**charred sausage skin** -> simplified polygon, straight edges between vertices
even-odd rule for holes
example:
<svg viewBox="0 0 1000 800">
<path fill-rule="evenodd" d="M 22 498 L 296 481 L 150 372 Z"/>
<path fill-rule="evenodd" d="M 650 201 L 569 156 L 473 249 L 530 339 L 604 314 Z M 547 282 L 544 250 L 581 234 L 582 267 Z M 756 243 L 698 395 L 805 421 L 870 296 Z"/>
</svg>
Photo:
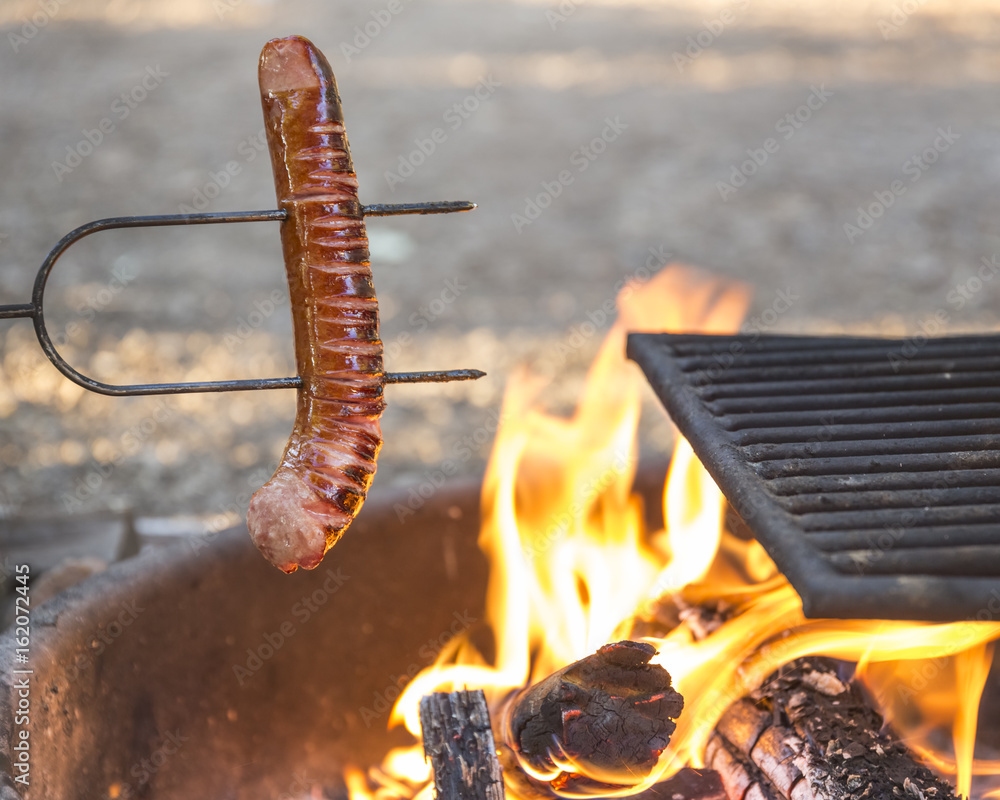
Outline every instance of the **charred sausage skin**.
<svg viewBox="0 0 1000 800">
<path fill-rule="evenodd" d="M 261 54 L 259 76 L 265 124 L 279 206 L 288 213 L 280 230 L 290 292 L 297 366 L 301 380 L 294 429 L 275 475 L 251 498 L 247 522 L 254 542 L 268 560 L 284 572 L 314 568 L 359 512 L 374 474 L 381 441 L 379 418 L 383 408 L 384 375 L 377 306 L 369 262 L 368 242 L 335 79 L 326 58 L 302 36 L 268 41 Z"/>
</svg>

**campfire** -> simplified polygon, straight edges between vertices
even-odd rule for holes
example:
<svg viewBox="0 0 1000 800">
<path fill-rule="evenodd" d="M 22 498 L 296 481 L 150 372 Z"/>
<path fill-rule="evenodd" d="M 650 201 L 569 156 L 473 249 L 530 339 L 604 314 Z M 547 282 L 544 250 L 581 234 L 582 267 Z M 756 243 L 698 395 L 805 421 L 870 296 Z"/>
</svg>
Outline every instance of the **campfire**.
<svg viewBox="0 0 1000 800">
<path fill-rule="evenodd" d="M 632 491 L 639 456 L 637 434 L 645 379 L 623 356 L 628 331 L 726 333 L 738 329 L 750 301 L 748 290 L 675 264 L 644 284 L 627 284 L 618 297 L 619 317 L 598 352 L 574 413 L 566 419 L 545 409 L 545 383 L 525 371 L 510 383 L 484 485 L 480 545 L 490 559 L 487 631 L 473 629 L 453 639 L 431 666 L 412 678 L 393 708 L 389 726 L 405 726 L 414 738 L 412 746 L 390 750 L 379 765 L 354 765 L 345 773 L 352 800 L 430 799 L 435 789 L 421 743 L 420 699 L 432 693 L 483 690 L 492 720 L 509 798 L 651 795 L 666 785 L 676 800 L 690 795 L 692 782 L 677 781 L 681 773 L 716 779 L 697 790 L 703 797 L 723 787 L 727 797 L 889 797 L 1000 796 L 1000 761 L 975 756 L 978 711 L 1000 629 L 996 616 L 947 623 L 806 619 L 800 598 L 758 543 L 727 521 L 726 500 L 684 439 L 678 441 L 663 491 L 663 530 L 647 530 L 642 502 Z M 584 718 L 594 702 L 615 706 L 611 728 Z M 534 735 L 531 744 L 522 735 L 531 714 Z"/>
<path fill-rule="evenodd" d="M 728 371 L 727 401 L 707 410 L 702 376 L 733 367 L 736 351 L 691 335 L 733 333 L 749 307 L 749 290 L 675 265 L 620 290 L 618 319 L 600 348 L 571 416 L 546 407 L 547 383 L 526 369 L 510 383 L 482 492 L 480 545 L 490 562 L 484 623 L 456 607 L 447 630 L 417 646 L 437 656 L 423 671 L 412 661 L 389 720 L 394 745 L 407 731 L 411 741 L 366 764 L 359 746 L 342 772 L 344 744 L 364 737 L 350 706 L 419 622 L 440 626 L 434 602 L 451 603 L 444 580 L 482 585 L 459 565 L 465 506 L 438 498 L 419 536 L 400 514 L 356 518 L 374 473 L 385 385 L 482 378 L 481 371 L 385 372 L 363 217 L 471 210 L 467 201 L 361 205 L 331 68 L 309 41 L 291 37 L 267 43 L 261 62 L 261 87 L 280 208 L 266 211 L 109 218 L 80 226 L 54 246 L 38 271 L 32 301 L 0 307 L 0 317 L 33 319 L 36 337 L 52 364 L 78 386 L 116 396 L 293 387 L 301 391 L 296 427 L 279 469 L 247 520 L 263 555 L 284 572 L 314 568 L 347 526 L 376 529 L 384 537 L 371 545 L 356 529 L 325 572 L 275 584 L 226 537 L 188 542 L 190 552 L 140 556 L 53 600 L 37 618 L 31 667 L 0 669 L 0 703 L 25 715 L 0 714 L 0 748 L 28 786 L 30 739 L 37 780 L 30 796 L 88 796 L 189 796 L 250 796 L 289 786 L 285 796 L 329 797 L 342 776 L 352 800 L 640 797 L 644 800 L 808 800 L 1000 797 L 1000 758 L 977 747 L 982 699 L 991 677 L 1000 613 L 995 531 L 999 520 L 996 339 L 907 342 L 825 339 L 826 362 L 811 347 L 781 342 Z M 280 221 L 293 305 L 298 375 L 288 378 L 112 386 L 86 377 L 59 355 L 45 326 L 41 300 L 53 264 L 73 242 L 107 228 Z M 661 494 L 661 516 L 636 489 L 645 379 L 625 355 L 646 353 L 651 383 L 693 444 L 679 438 Z M 889 531 L 886 549 L 919 527 L 909 546 L 872 563 L 862 540 L 903 510 L 923 522 Z M 823 533 L 830 560 L 802 559 L 798 533 Z M 388 586 L 356 578 L 340 571 L 352 556 Z M 763 498 L 771 528 L 745 513 L 747 497 Z M 785 452 L 758 474 L 753 454 Z M 937 472 L 962 472 L 959 485 L 937 486 Z M 950 438 L 962 438 L 968 459 L 951 460 Z M 784 474 L 773 462 L 783 459 L 813 469 Z M 881 395 L 880 405 L 856 387 L 859 375 Z M 286 776 L 287 767 L 306 765 L 322 774 Z M 427 545 L 446 527 L 441 553 Z M 20 643 L 17 664 L 28 665 L 28 645 Z M 852 564 L 870 581 L 843 575 Z M 4 798 L 12 777 L 0 768 Z M 386 550 L 400 569 L 383 569 Z"/>
</svg>

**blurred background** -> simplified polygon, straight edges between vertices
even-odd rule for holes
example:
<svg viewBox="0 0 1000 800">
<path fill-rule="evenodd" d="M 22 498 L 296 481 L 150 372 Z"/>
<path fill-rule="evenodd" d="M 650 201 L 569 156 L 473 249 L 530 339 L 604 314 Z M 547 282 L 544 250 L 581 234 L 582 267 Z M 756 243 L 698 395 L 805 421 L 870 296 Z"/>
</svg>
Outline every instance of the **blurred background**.
<svg viewBox="0 0 1000 800">
<path fill-rule="evenodd" d="M 369 232 L 389 370 L 483 368 L 490 377 L 468 385 L 389 387 L 377 486 L 418 485 L 448 475 L 479 476 L 486 461 L 507 377 L 525 363 L 550 378 L 549 403 L 567 411 L 611 318 L 604 310 L 622 283 L 678 260 L 752 285 L 754 326 L 772 332 L 950 333 L 995 328 L 1000 290 L 994 254 L 1000 253 L 1000 108 L 1000 4 L 993 2 L 794 2 L 790 0 L 375 0 L 369 3 L 241 0 L 3 0 L 0 11 L 0 303 L 27 303 L 40 261 L 62 235 L 89 220 L 116 215 L 274 208 L 256 81 L 258 51 L 268 38 L 302 33 L 325 51 L 337 75 L 364 203 L 472 199 L 480 208 L 465 215 L 369 220 Z M 27 320 L 0 320 L 0 518 L 127 514 L 148 520 L 182 516 L 213 526 L 237 520 L 280 456 L 294 417 L 294 391 L 115 399 L 88 393 L 66 380 L 44 359 Z M 101 233 L 72 248 L 51 277 L 45 312 L 57 345 L 71 363 L 97 379 L 116 383 L 287 376 L 294 373 L 287 294 L 276 223 Z M 643 424 L 648 458 L 668 454 L 672 434 L 663 413 L 652 412 Z"/>
</svg>

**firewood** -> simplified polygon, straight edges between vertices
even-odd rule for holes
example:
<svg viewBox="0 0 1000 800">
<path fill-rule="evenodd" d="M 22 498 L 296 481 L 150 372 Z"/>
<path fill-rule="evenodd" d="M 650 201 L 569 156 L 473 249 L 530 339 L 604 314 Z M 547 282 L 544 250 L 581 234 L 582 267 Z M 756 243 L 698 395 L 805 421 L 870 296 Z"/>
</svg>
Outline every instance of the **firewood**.
<svg viewBox="0 0 1000 800">
<path fill-rule="evenodd" d="M 559 772 L 555 758 L 564 763 L 569 761 L 603 781 L 634 785 L 652 770 L 675 728 L 675 720 L 683 708 L 683 697 L 672 688 L 670 674 L 660 666 L 648 663 L 657 651 L 649 644 L 624 641 L 603 646 L 593 655 L 573 663 L 513 696 L 505 706 L 501 738 L 530 768 L 545 773 Z"/>
<path fill-rule="evenodd" d="M 885 729 L 882 716 L 868 703 L 857 686 L 843 682 L 837 674 L 837 663 L 825 658 L 801 658 L 787 665 L 748 698 L 736 701 L 725 711 L 706 747 L 705 764 L 720 773 L 729 800 L 907 800 L 956 800 L 952 788 L 919 763 L 905 745 Z"/>
<path fill-rule="evenodd" d="M 505 800 L 503 776 L 497 756 L 487 704 L 482 690 L 435 693 L 421 698 L 420 715 L 425 756 L 431 760 L 436 791 L 437 800 Z"/>
</svg>

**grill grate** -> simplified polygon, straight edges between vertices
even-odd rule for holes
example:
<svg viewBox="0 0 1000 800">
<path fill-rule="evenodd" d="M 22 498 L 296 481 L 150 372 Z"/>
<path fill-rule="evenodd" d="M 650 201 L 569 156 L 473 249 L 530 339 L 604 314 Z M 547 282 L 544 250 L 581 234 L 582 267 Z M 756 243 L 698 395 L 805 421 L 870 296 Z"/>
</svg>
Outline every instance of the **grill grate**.
<svg viewBox="0 0 1000 800">
<path fill-rule="evenodd" d="M 731 503 L 800 594 L 807 617 L 939 620 L 1000 618 L 1000 335 L 900 340 L 868 338 L 738 335 L 630 334 L 627 355 L 639 363 L 667 410 Z"/>
</svg>

